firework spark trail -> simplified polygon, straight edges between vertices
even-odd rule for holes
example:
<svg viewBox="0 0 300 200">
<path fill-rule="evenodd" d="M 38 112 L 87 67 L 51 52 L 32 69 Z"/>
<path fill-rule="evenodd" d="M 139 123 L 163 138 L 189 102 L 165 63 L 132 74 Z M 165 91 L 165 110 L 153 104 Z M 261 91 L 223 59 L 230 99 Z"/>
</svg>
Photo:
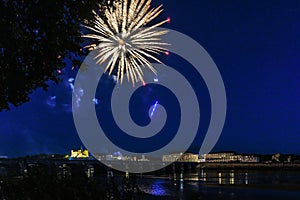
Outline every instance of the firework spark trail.
<svg viewBox="0 0 300 200">
<path fill-rule="evenodd" d="M 95 32 L 95 34 L 88 34 L 81 36 L 83 37 L 98 40 L 99 45 L 93 44 L 86 46 L 89 50 L 97 50 L 99 54 L 95 57 L 97 64 L 102 64 L 108 60 L 108 64 L 105 69 L 111 75 L 115 68 L 117 71 L 117 81 L 123 82 L 125 72 L 126 73 L 128 81 L 132 81 L 133 84 L 139 81 L 144 82 L 143 73 L 141 66 L 147 67 L 156 74 L 156 71 L 149 60 L 150 59 L 160 63 L 162 62 L 154 56 L 169 51 L 164 47 L 170 44 L 162 42 L 160 36 L 166 34 L 168 31 L 158 31 L 154 29 L 170 21 L 170 18 L 149 27 L 140 29 L 158 16 L 163 10 L 161 5 L 156 8 L 151 8 L 150 10 L 152 0 L 122 0 L 124 1 L 114 3 L 114 8 L 105 8 L 104 13 L 106 19 L 102 19 L 94 10 L 95 21 L 92 26 L 83 26 Z"/>
<path fill-rule="evenodd" d="M 151 112 L 150 117 L 151 118 L 152 118 L 157 107 L 158 103 L 158 101 L 156 101 Z"/>
</svg>

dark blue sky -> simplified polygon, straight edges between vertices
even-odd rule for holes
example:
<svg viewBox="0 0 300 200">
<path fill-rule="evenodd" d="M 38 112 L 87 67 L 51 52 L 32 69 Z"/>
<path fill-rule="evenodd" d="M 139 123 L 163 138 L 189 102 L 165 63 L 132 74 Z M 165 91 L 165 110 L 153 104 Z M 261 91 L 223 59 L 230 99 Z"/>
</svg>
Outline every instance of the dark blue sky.
<svg viewBox="0 0 300 200">
<path fill-rule="evenodd" d="M 216 151 L 225 150 L 235 150 L 240 152 L 271 153 L 279 152 L 284 153 L 300 153 L 300 54 L 300 1 L 206 1 L 192 0 L 186 1 L 180 0 L 164 2 L 160 0 L 152 4 L 164 3 L 165 12 L 160 19 L 170 15 L 172 22 L 165 27 L 177 30 L 190 36 L 200 43 L 208 52 L 214 60 L 222 75 L 226 89 L 228 101 L 228 107 L 226 123 L 220 139 L 215 148 Z M 68 153 L 69 149 L 79 147 L 81 143 L 74 128 L 71 110 L 71 90 L 67 79 L 74 76 L 69 68 L 65 68 L 63 72 L 64 81 L 58 85 L 52 84 L 48 92 L 38 90 L 32 94 L 30 102 L 8 112 L 0 112 L 0 155 L 15 156 L 42 153 Z M 98 106 L 107 106 L 107 103 L 100 101 Z"/>
</svg>

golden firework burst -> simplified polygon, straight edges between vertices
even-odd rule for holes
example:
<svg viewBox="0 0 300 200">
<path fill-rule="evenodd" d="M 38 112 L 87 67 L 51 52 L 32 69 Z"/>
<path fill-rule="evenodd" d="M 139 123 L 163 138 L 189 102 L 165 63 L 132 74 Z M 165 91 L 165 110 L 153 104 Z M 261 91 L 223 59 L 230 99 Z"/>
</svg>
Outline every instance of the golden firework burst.
<svg viewBox="0 0 300 200">
<path fill-rule="evenodd" d="M 164 52 L 169 52 L 164 46 L 169 45 L 161 40 L 160 36 L 165 34 L 168 32 L 155 29 L 167 22 L 170 22 L 170 18 L 149 27 L 143 27 L 158 16 L 163 10 L 161 5 L 156 8 L 151 8 L 150 3 L 151 5 L 152 0 L 123 0 L 120 2 L 114 3 L 114 7 L 108 8 L 100 11 L 104 13 L 103 19 L 94 11 L 95 20 L 92 26 L 83 26 L 95 32 L 94 34 L 88 34 L 81 36 L 87 38 L 96 39 L 99 43 L 86 46 L 90 50 L 97 50 L 96 63 L 101 64 L 107 61 L 109 62 L 104 70 L 109 72 L 109 76 L 116 68 L 117 72 L 117 80 L 123 83 L 124 74 L 127 74 L 127 79 L 133 83 L 140 81 L 144 82 L 143 77 L 143 71 L 141 66 L 145 66 L 155 73 L 157 73 L 150 61 L 151 59 L 160 63 L 162 62 L 154 56 Z"/>
</svg>

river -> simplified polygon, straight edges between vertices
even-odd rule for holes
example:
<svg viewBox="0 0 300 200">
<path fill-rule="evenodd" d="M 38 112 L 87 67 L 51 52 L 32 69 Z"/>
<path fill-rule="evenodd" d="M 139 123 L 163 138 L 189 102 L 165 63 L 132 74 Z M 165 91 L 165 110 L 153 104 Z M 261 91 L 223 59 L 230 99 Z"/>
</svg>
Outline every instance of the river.
<svg viewBox="0 0 300 200">
<path fill-rule="evenodd" d="M 144 198 L 147 199 L 173 199 L 184 200 L 203 199 L 208 200 L 212 199 L 231 200 L 239 199 L 246 200 L 271 199 L 286 200 L 291 199 L 296 200 L 300 199 L 300 171 L 290 171 L 278 170 L 270 171 L 262 170 L 258 171 L 240 170 L 200 170 L 200 172 L 192 174 L 178 174 L 160 175 L 156 176 L 152 175 L 138 175 L 137 181 L 140 189 L 151 196 Z"/>
</svg>

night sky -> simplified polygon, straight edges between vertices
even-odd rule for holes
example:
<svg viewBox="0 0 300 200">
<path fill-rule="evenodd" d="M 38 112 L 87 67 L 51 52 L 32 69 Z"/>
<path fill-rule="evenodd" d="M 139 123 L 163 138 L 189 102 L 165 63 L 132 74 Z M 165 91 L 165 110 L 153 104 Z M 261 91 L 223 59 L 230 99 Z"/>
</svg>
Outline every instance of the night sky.
<svg viewBox="0 0 300 200">
<path fill-rule="evenodd" d="M 164 26 L 164 27 L 176 30 L 188 35 L 200 43 L 209 53 L 217 65 L 223 78 L 227 93 L 228 107 L 225 126 L 219 141 L 215 147 L 215 151 L 226 151 L 233 150 L 238 152 L 259 153 L 300 153 L 300 44 L 300 1 L 216 1 L 184 0 L 168 1 L 156 0 L 153 5 L 164 3 L 165 12 L 159 18 L 171 17 L 171 23 Z M 32 94 L 30 102 L 6 112 L 0 112 L 0 155 L 17 156 L 45 153 L 58 153 L 67 154 L 71 148 L 77 148 L 82 145 L 74 126 L 71 108 L 71 101 L 72 91 L 69 84 L 69 78 L 75 77 L 75 72 L 71 70 L 71 66 L 67 66 L 62 72 L 63 81 L 58 85 L 51 83 L 48 92 L 39 89 Z M 163 59 L 172 64 L 180 63 L 181 70 L 185 73 L 185 62 L 181 63 L 172 56 Z M 98 108 L 105 109 L 110 104 L 99 99 Z M 199 148 L 201 136 L 193 144 L 191 149 Z"/>
</svg>

